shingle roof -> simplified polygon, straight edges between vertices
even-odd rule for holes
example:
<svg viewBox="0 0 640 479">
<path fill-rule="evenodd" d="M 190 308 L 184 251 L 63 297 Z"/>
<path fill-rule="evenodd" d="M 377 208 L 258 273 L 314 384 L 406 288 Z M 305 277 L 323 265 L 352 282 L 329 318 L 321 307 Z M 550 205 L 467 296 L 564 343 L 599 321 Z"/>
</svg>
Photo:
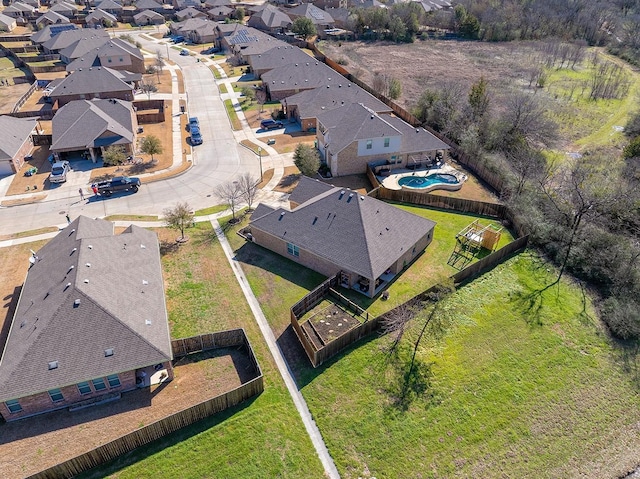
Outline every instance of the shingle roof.
<svg viewBox="0 0 640 479">
<path fill-rule="evenodd" d="M 289 201 L 297 203 L 299 205 L 313 198 L 334 188 L 333 186 L 322 182 L 316 179 L 313 179 L 306 176 L 301 176 L 297 186 L 293 190 L 289 197 Z"/>
<path fill-rule="evenodd" d="M 289 64 L 270 71 L 262 75 L 262 80 L 272 93 L 280 90 L 310 89 L 328 85 L 348 84 L 347 80 L 337 72 L 318 60 L 310 59 L 309 61 Z"/>
<path fill-rule="evenodd" d="M 72 4 L 68 2 L 58 2 L 60 3 L 56 3 L 50 7 L 49 11 L 60 13 L 69 13 L 73 14 L 73 13 L 78 11 L 78 7 L 74 4 Z"/>
<path fill-rule="evenodd" d="M 36 10 L 33 6 L 24 4 L 25 3 L 17 2 L 13 2 L 11 5 L 4 9 L 4 12 L 25 12 L 32 13 Z"/>
<path fill-rule="evenodd" d="M 284 44 L 274 47 L 263 53 L 252 55 L 247 58 L 253 70 L 264 71 L 300 62 L 306 62 L 311 60 L 315 61 L 315 59 L 296 46 Z"/>
<path fill-rule="evenodd" d="M 74 59 L 78 58 L 92 50 L 105 44 L 109 39 L 109 37 L 97 36 L 93 36 L 78 40 L 63 49 L 59 50 L 60 56 L 70 59 Z"/>
<path fill-rule="evenodd" d="M 9 116 L 2 115 L 0 118 L 0 160 L 10 160 L 15 156 L 28 137 L 36 127 L 36 119 L 32 118 L 16 118 Z"/>
<path fill-rule="evenodd" d="M 119 3 L 113 0 L 103 0 L 103 1 L 99 3 L 96 7 L 99 9 L 104 10 L 116 10 L 118 11 L 123 9 L 122 5 Z"/>
<path fill-rule="evenodd" d="M 52 23 L 70 23 L 69 18 L 55 11 L 50 10 L 36 19 L 36 24 L 38 25 L 44 21 L 48 21 Z"/>
<path fill-rule="evenodd" d="M 211 16 L 227 16 L 234 12 L 235 11 L 231 8 L 223 5 L 224 6 L 218 6 L 214 7 L 207 11 L 207 14 Z"/>
<path fill-rule="evenodd" d="M 120 235 L 113 235 L 113 224 L 107 221 L 80 216 L 40 250 L 25 282 L 0 364 L 0 401 L 22 397 L 92 379 L 160 363 L 172 359 L 158 241 L 155 233 L 132 225 Z M 50 370 L 47 363 L 58 361 L 58 368 Z M 111 348 L 114 354 L 106 358 L 105 350 Z"/>
<path fill-rule="evenodd" d="M 288 15 L 272 5 L 266 5 L 264 9 L 251 15 L 248 24 L 251 26 L 263 26 L 269 28 L 283 28 L 293 23 Z"/>
<path fill-rule="evenodd" d="M 5 27 L 7 27 L 11 25 L 15 25 L 16 21 L 15 19 L 4 14 L 0 13 L 0 25 L 2 25 Z"/>
<path fill-rule="evenodd" d="M 326 86 L 322 86 L 312 90 L 307 90 L 286 98 L 287 107 L 296 106 L 301 119 L 315 118 L 324 112 L 338 108 L 344 105 L 361 103 L 375 112 L 391 112 L 392 109 L 369 93 L 365 90 L 354 84 L 347 82 L 336 85 Z"/>
<path fill-rule="evenodd" d="M 370 279 L 379 277 L 384 272 L 421 238 L 435 226 L 435 222 L 417 216 L 371 197 L 362 196 L 353 191 L 334 187 L 300 205 L 291 212 L 280 208 L 256 218 L 252 217 L 251 226 L 263 231 L 325 259 L 338 266 Z"/>
<path fill-rule="evenodd" d="M 152 10 L 145 10 L 133 16 L 135 22 L 138 23 L 142 20 L 151 19 L 156 19 L 158 18 L 164 20 L 164 16 L 159 13 Z"/>
<path fill-rule="evenodd" d="M 304 3 L 290 10 L 289 11 L 291 15 L 296 16 L 302 16 L 310 19 L 314 24 L 319 25 L 329 25 L 334 23 L 333 19 L 329 13 L 317 7 L 311 3 Z"/>
<path fill-rule="evenodd" d="M 103 39 L 102 43 L 103 43 L 109 40 L 109 33 L 102 29 L 74 29 L 62 31 L 42 44 L 47 50 L 62 50 L 79 42 L 94 42 L 98 43 L 96 39 L 99 38 Z M 99 46 L 92 43 L 93 44 L 92 48 Z M 53 28 L 50 26 L 46 28 Z"/>
<path fill-rule="evenodd" d="M 67 31 L 77 30 L 80 31 L 80 29 L 74 24 L 66 23 L 62 25 L 49 25 L 45 26 L 42 30 L 36 32 L 31 35 L 31 41 L 34 43 L 38 43 L 43 44 L 62 33 L 61 28 L 63 28 Z"/>
<path fill-rule="evenodd" d="M 95 146 L 98 138 L 106 133 L 110 133 L 108 144 L 129 144 L 133 142 L 133 108 L 131 102 L 112 99 L 100 99 L 98 100 L 80 100 L 72 101 L 60 108 L 54 117 L 52 123 L 52 144 L 51 149 L 55 151 L 70 151 L 86 149 Z M 100 146 L 106 146 L 102 137 Z"/>
<path fill-rule="evenodd" d="M 113 23 L 117 23 L 117 18 L 112 14 L 100 9 L 96 9 L 85 18 L 85 22 L 96 21 L 102 21 L 107 20 Z"/>
<path fill-rule="evenodd" d="M 231 0 L 206 0 L 204 3 L 205 6 L 210 7 L 215 7 L 226 6 L 228 7 L 232 5 L 232 4 Z"/>
<path fill-rule="evenodd" d="M 190 6 L 183 9 L 176 13 L 175 14 L 178 19 L 192 18 L 201 17 L 205 14 L 204 13 L 191 6 Z"/>
<path fill-rule="evenodd" d="M 133 87 L 122 80 L 122 75 L 115 70 L 105 67 L 96 67 L 92 68 L 85 68 L 76 70 L 64 79 L 60 84 L 55 87 L 50 96 L 53 99 L 63 96 L 97 93 L 108 93 L 126 91 L 132 91 Z"/>
<path fill-rule="evenodd" d="M 136 8 L 140 10 L 153 9 L 159 9 L 163 7 L 159 3 L 154 0 L 138 0 L 135 4 Z"/>
</svg>

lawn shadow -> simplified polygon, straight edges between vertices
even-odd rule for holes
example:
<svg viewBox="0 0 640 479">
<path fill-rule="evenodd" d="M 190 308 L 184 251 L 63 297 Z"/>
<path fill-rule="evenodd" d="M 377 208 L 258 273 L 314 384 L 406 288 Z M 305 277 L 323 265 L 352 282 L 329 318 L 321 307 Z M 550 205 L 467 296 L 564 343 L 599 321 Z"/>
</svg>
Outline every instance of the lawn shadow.
<svg viewBox="0 0 640 479">
<path fill-rule="evenodd" d="M 283 189 L 293 189 L 294 186 L 296 186 L 302 174 L 290 174 L 283 177 L 278 184 L 276 188 Z"/>
</svg>

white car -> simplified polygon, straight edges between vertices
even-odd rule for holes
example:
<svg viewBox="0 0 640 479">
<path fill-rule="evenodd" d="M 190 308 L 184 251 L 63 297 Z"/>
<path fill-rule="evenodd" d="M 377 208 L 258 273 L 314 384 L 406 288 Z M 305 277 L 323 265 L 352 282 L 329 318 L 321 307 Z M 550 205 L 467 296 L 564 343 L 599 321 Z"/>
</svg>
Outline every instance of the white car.
<svg viewBox="0 0 640 479">
<path fill-rule="evenodd" d="M 48 180 L 52 183 L 64 183 L 67 179 L 67 174 L 71 169 L 70 165 L 68 161 L 59 161 L 54 163 L 53 162 L 50 175 Z"/>
</svg>

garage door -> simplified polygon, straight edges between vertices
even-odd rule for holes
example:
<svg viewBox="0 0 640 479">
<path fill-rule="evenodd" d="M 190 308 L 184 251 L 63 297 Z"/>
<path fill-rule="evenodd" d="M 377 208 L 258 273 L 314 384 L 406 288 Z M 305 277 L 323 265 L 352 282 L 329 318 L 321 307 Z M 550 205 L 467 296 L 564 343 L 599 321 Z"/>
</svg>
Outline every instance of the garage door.
<svg viewBox="0 0 640 479">
<path fill-rule="evenodd" d="M 12 167 L 12 162 L 10 161 L 0 161 L 0 177 L 2 177 L 10 175 L 14 173 Z"/>
</svg>

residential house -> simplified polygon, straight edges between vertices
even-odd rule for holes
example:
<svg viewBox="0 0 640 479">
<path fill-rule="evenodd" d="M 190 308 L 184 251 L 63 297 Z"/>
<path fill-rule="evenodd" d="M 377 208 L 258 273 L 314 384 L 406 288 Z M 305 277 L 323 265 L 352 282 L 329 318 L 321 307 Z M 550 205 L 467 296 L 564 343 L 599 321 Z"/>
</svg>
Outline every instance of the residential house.
<svg viewBox="0 0 640 479">
<path fill-rule="evenodd" d="M 42 44 L 45 53 L 59 53 L 63 50 L 71 46 L 77 45 L 84 42 L 91 42 L 92 46 L 84 51 L 83 53 L 97 47 L 98 39 L 102 39 L 102 44 L 110 39 L 108 32 L 104 30 L 86 29 L 76 29 L 75 25 L 65 25 L 51 26 L 47 27 L 40 32 L 41 36 L 36 34 L 32 35 L 32 42 L 36 36 L 37 42 Z M 41 40 L 47 35 L 43 34 L 47 29 L 50 33 L 51 37 L 43 42 Z"/>
<path fill-rule="evenodd" d="M 373 297 L 386 287 L 391 280 L 420 255 L 432 240 L 435 223 L 374 198 L 347 189 L 317 184 L 316 180 L 303 177 L 291 196 L 298 206 L 290 211 L 261 204 L 254 211 L 248 228 L 251 241 L 326 276 L 332 276 L 340 272 L 340 285 Z"/>
<path fill-rule="evenodd" d="M 444 9 L 452 9 L 452 2 L 445 0 L 411 0 L 419 4 L 426 13 Z"/>
<path fill-rule="evenodd" d="M 299 122 L 304 132 L 316 128 L 316 121 L 319 114 L 350 104 L 362 104 L 376 113 L 392 113 L 392 109 L 362 88 L 349 82 L 323 86 L 311 90 L 307 90 L 281 100 L 284 112 L 288 119 Z"/>
<path fill-rule="evenodd" d="M 60 50 L 59 49 L 60 60 L 67 64 L 71 63 L 74 60 L 83 56 L 89 52 L 103 45 L 109 41 L 109 36 L 105 37 L 101 35 L 95 36 L 86 36 L 83 38 L 74 42 L 70 45 Z M 102 31 L 104 30 L 84 29 L 90 31 Z"/>
<path fill-rule="evenodd" d="M 261 76 L 268 100 L 272 101 L 281 100 L 305 90 L 309 90 L 321 87 L 336 87 L 341 84 L 345 85 L 349 82 L 344 77 L 320 61 L 310 58 L 308 61 L 289 64 L 269 71 Z"/>
<path fill-rule="evenodd" d="M 89 155 L 94 163 L 102 155 L 105 148 L 114 145 L 121 145 L 127 154 L 134 154 L 137 128 L 137 119 L 131 102 L 115 99 L 94 99 L 90 100 L 78 100 L 70 102 L 58 110 L 52 121 L 52 144 L 50 149 L 62 157 L 70 155 Z"/>
<path fill-rule="evenodd" d="M 230 0 L 206 0 L 204 3 L 204 8 L 212 8 L 225 6 L 226 7 L 232 7 L 232 1 Z"/>
<path fill-rule="evenodd" d="M 36 9 L 36 10 L 40 8 L 41 5 L 40 0 L 21 0 L 21 3 L 23 3 L 27 5 L 29 5 Z"/>
<path fill-rule="evenodd" d="M 52 11 L 48 11 L 36 19 L 36 26 L 39 28 L 44 28 L 45 26 L 52 25 L 68 24 L 70 22 L 69 18 L 59 13 Z"/>
<path fill-rule="evenodd" d="M 333 18 L 335 27 L 347 30 L 351 29 L 353 25 L 354 15 L 346 8 L 325 8 L 325 11 Z"/>
<path fill-rule="evenodd" d="M 223 21 L 227 19 L 227 18 L 231 18 L 232 14 L 236 11 L 232 8 L 227 6 L 218 6 L 212 8 L 206 12 L 208 17 L 215 21 Z"/>
<path fill-rule="evenodd" d="M 24 164 L 24 157 L 30 154 L 33 147 L 32 135 L 36 127 L 36 118 L 16 118 L 2 114 L 0 117 L 0 177 L 2 177 L 17 173 Z"/>
<path fill-rule="evenodd" d="M 347 9 L 348 7 L 348 0 L 315 0 L 313 4 L 319 8 L 326 10 L 331 9 L 340 9 L 338 8 Z"/>
<path fill-rule="evenodd" d="M 3 10 L 2 14 L 15 19 L 17 24 L 24 25 L 28 23 L 30 19 L 35 18 L 37 14 L 37 10 L 33 6 L 25 4 L 21 2 L 14 2 Z"/>
<path fill-rule="evenodd" d="M 383 113 L 379 114 L 362 104 L 347 104 L 343 106 L 317 114 L 317 144 L 321 156 L 329 167 L 333 177 L 365 173 L 367 164 L 378 165 L 386 164 L 398 168 L 414 164 L 427 163 L 435 158 L 438 150 L 449 150 L 448 145 L 423 128 L 415 128 L 394 115 Z"/>
<path fill-rule="evenodd" d="M 116 236 L 112 222 L 80 216 L 32 256 L 32 264 L 25 280 L 0 362 L 0 413 L 7 422 L 59 409 L 79 407 L 94 402 L 120 399 L 121 393 L 141 387 L 144 370 L 144 386 L 173 379 L 171 346 L 158 239 L 155 232 L 133 225 Z"/>
<path fill-rule="evenodd" d="M 59 14 L 65 17 L 70 18 L 74 16 L 78 13 L 78 8 L 76 4 L 70 2 L 62 1 L 52 5 L 49 9 L 50 12 L 54 12 Z"/>
<path fill-rule="evenodd" d="M 247 56 L 246 58 L 251 70 L 258 79 L 265 73 L 273 69 L 280 68 L 291 64 L 308 62 L 312 60 L 315 61 L 315 58 L 306 53 L 296 46 L 286 44 L 276 46 L 265 52 Z"/>
<path fill-rule="evenodd" d="M 195 43 L 213 43 L 217 34 L 216 23 L 210 20 L 203 18 L 192 18 L 181 22 L 172 22 L 170 25 L 170 31 L 175 35 L 181 35 Z"/>
<path fill-rule="evenodd" d="M 235 23 L 227 25 L 219 23 L 216 27 L 219 34 L 217 40 L 217 45 L 221 50 L 225 51 L 234 56 L 234 61 L 238 64 L 247 64 L 247 56 L 263 53 L 279 45 L 286 45 L 286 43 L 254 28 Z"/>
<path fill-rule="evenodd" d="M 174 10 L 179 11 L 184 9 L 188 7 L 192 7 L 198 9 L 202 8 L 202 3 L 198 0 L 173 0 L 172 3 Z"/>
<path fill-rule="evenodd" d="M 85 19 L 87 26 L 95 28 L 96 27 L 109 27 L 117 25 L 117 20 L 116 16 L 112 14 L 102 10 L 98 8 L 89 14 Z"/>
<path fill-rule="evenodd" d="M 129 42 L 117 38 L 113 38 L 96 48 L 84 54 L 67 65 L 66 70 L 72 72 L 82 68 L 104 66 L 115 70 L 137 74 L 134 78 L 138 82 L 141 78 L 141 74 L 145 73 L 144 57 L 139 48 Z"/>
<path fill-rule="evenodd" d="M 291 18 L 285 13 L 274 6 L 267 4 L 264 9 L 251 15 L 247 23 L 248 26 L 271 33 L 283 33 L 291 27 L 292 22 Z"/>
<path fill-rule="evenodd" d="M 164 16 L 156 11 L 150 10 L 145 10 L 133 16 L 135 24 L 139 26 L 150 25 L 160 25 L 165 23 Z"/>
<path fill-rule="evenodd" d="M 129 78 L 122 72 L 105 67 L 91 67 L 87 68 L 81 68 L 75 71 L 62 80 L 53 90 L 50 94 L 53 103 L 61 107 L 72 101 L 96 98 L 114 98 L 129 101 L 133 101 L 134 97 L 133 90 L 134 86 L 124 80 Z"/>
<path fill-rule="evenodd" d="M 13 31 L 16 27 L 17 26 L 17 22 L 15 18 L 6 15 L 2 13 L 0 13 L 0 31 L 5 32 L 9 32 Z"/>
<path fill-rule="evenodd" d="M 42 45 L 49 41 L 53 38 L 57 36 L 64 31 L 81 30 L 79 27 L 74 24 L 70 23 L 61 23 L 63 24 L 47 25 L 39 31 L 35 32 L 31 35 L 31 39 L 32 43 L 38 45 Z"/>
<path fill-rule="evenodd" d="M 334 28 L 335 22 L 329 13 L 311 3 L 303 3 L 289 10 L 288 9 L 288 14 L 294 22 L 296 18 L 305 17 L 311 20 L 315 26 L 319 37 L 325 37 L 324 30 Z"/>
<path fill-rule="evenodd" d="M 121 17 L 123 10 L 123 6 L 119 3 L 114 0 L 104 0 L 98 4 L 97 8 L 103 11 L 111 14 L 117 17 Z"/>
<path fill-rule="evenodd" d="M 176 19 L 180 22 L 193 18 L 207 18 L 207 14 L 193 7 L 188 7 L 175 13 Z"/>
<path fill-rule="evenodd" d="M 386 4 L 381 2 L 378 0 L 348 0 L 349 7 L 354 8 L 361 8 L 365 9 L 374 8 L 388 8 Z"/>
<path fill-rule="evenodd" d="M 160 13 L 164 11 L 164 7 L 159 3 L 154 0 L 139 0 L 135 2 L 136 11 L 141 12 L 148 10 L 150 10 L 155 12 Z"/>
</svg>

